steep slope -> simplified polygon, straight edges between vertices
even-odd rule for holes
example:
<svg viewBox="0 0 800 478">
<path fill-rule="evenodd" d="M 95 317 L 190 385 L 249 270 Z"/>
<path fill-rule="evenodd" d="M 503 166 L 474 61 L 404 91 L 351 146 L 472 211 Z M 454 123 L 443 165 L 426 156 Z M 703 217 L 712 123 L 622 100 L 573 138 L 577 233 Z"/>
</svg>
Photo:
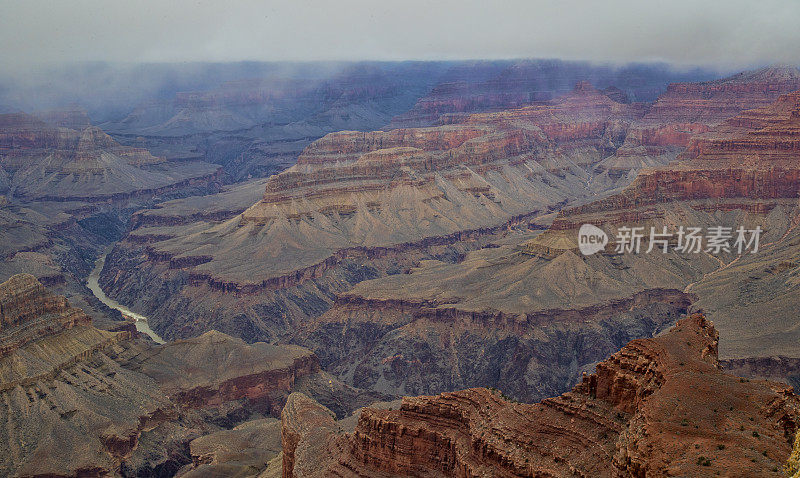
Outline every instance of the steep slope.
<svg viewBox="0 0 800 478">
<path fill-rule="evenodd" d="M 676 83 L 669 85 L 665 93 L 660 96 L 645 115 L 632 126 L 623 146 L 619 148 L 614 156 L 607 159 L 600 166 L 600 170 L 608 170 L 613 177 L 636 166 L 655 166 L 671 160 L 688 145 L 691 139 L 719 125 L 725 121 L 747 110 L 768 106 L 783 95 L 800 89 L 800 72 L 796 67 L 778 65 L 757 70 L 747 71 L 724 79 L 695 83 Z"/>
<path fill-rule="evenodd" d="M 725 359 L 782 355 L 788 360 L 776 362 L 773 376 L 787 378 L 800 373 L 784 366 L 798 356 L 795 311 L 797 304 L 798 177 L 797 133 L 798 93 L 791 93 L 767 107 L 747 111 L 694 138 L 675 164 L 642 172 L 630 187 L 605 199 L 560 211 L 549 230 L 533 238 L 512 234 L 492 242 L 493 247 L 468 253 L 459 262 L 424 261 L 404 273 L 362 282 L 338 296 L 329 312 L 304 323 L 290 340 L 315 350 L 325 368 L 351 384 L 398 393 L 424 394 L 482 385 L 499 387 L 516 399 L 535 400 L 564 391 L 584 369 L 628 340 L 657 332 L 667 324 L 648 320 L 657 308 L 665 319 L 689 306 L 715 314 L 719 327 L 732 335 L 722 352 Z M 760 253 L 684 254 L 674 252 L 676 227 L 763 228 Z M 650 245 L 645 239 L 641 254 L 616 254 L 614 230 L 625 225 L 660 231 L 666 226 L 673 234 L 670 253 L 645 253 Z M 578 228 L 585 223 L 601 226 L 610 234 L 610 244 L 603 253 L 584 257 L 577 248 Z M 763 315 L 764 309 L 770 312 L 757 325 L 752 317 Z"/>
<path fill-rule="evenodd" d="M 800 401 L 785 384 L 753 382 L 720 372 L 717 361 L 717 331 L 701 314 L 679 321 L 670 332 L 657 338 L 633 341 L 597 366 L 597 372 L 586 376 L 571 392 L 532 405 L 515 403 L 487 389 L 472 389 L 435 396 L 404 398 L 399 410 L 363 410 L 354 433 L 347 433 L 315 401 L 293 393 L 282 413 L 283 476 L 712 476 L 721 473 L 739 476 L 778 476 L 789 454 L 800 414 Z"/>
<path fill-rule="evenodd" d="M 0 467 L 4 474 L 30 476 L 49 474 L 53 476 L 97 475 L 115 468 L 119 460 L 130 451 L 139 433 L 148 423 L 170 413 L 170 407 L 154 383 L 146 377 L 126 371 L 106 358 L 103 351 L 130 337 L 127 332 L 110 333 L 90 326 L 88 317 L 70 306 L 64 298 L 51 295 L 31 276 L 19 275 L 0 285 L 0 296 L 4 326 L 0 333 L 4 355 L 0 360 L 0 387 L 5 405 L 0 412 L 3 425 L 0 429 L 3 438 L 0 450 Z"/>
<path fill-rule="evenodd" d="M 100 328 L 115 329 L 124 325 L 119 315 L 101 304 L 84 285 L 94 261 L 110 243 L 123 234 L 128 219 L 133 210 L 149 205 L 154 201 L 217 190 L 220 173 L 218 166 L 196 161 L 175 163 L 153 156 L 145 149 L 122 146 L 98 128 L 87 124 L 88 120 L 84 111 L 69 109 L 61 111 L 39 112 L 36 117 L 22 113 L 0 115 L 0 192 L 4 193 L 0 206 L 0 282 L 18 273 L 31 273 L 48 286 L 55 288 L 91 316 Z"/>
<path fill-rule="evenodd" d="M 131 331 L 109 332 L 92 327 L 90 318 L 61 296 L 53 295 L 32 276 L 20 274 L 0 284 L 0 404 L 0 474 L 7 476 L 105 476 L 111 474 L 129 476 L 171 475 L 192 460 L 187 445 L 197 437 L 231 428 L 250 418 L 258 419 L 278 414 L 291 390 L 312 394 L 342 415 L 375 400 L 376 396 L 348 388 L 319 371 L 318 361 L 308 350 L 292 346 L 277 346 L 261 343 L 247 346 L 240 340 L 213 332 L 192 340 L 160 346 L 138 339 Z"/>
<path fill-rule="evenodd" d="M 148 312 L 156 329 L 173 338 L 215 327 L 251 340 L 280 334 L 301 318 L 319 314 L 328 307 L 333 294 L 360 280 L 384 274 L 387 269 L 401 270 L 422 257 L 456 255 L 479 246 L 486 237 L 509 226 L 524 224 L 566 202 L 603 193 L 611 186 L 604 184 L 597 190 L 586 184 L 589 169 L 623 142 L 627 126 L 643 113 L 640 105 L 620 104 L 586 84 L 579 84 L 572 93 L 548 105 L 475 116 L 460 124 L 429 128 L 331 134 L 313 144 L 300 157 L 296 166 L 267 180 L 264 197 L 240 215 L 224 221 L 198 221 L 172 226 L 141 227 L 131 232 L 109 260 L 100 281 L 107 293 Z M 193 308 L 191 324 L 168 305 L 154 302 L 146 285 L 174 291 L 178 280 L 181 292 L 171 303 Z M 237 311 L 226 311 L 231 293 L 245 297 L 236 304 Z M 267 309 L 283 316 L 277 323 L 263 319 Z"/>
</svg>

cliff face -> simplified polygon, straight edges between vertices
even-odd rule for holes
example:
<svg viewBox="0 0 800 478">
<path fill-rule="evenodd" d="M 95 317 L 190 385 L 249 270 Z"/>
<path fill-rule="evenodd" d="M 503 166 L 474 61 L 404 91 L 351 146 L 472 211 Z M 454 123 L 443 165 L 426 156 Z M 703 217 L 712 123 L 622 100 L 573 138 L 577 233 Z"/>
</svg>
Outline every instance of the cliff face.
<svg viewBox="0 0 800 478">
<path fill-rule="evenodd" d="M 0 284 L 0 301 L 5 319 L 17 323 L 16 327 L 4 327 L 0 332 L 5 355 L 0 358 L 0 394 L 7 405 L 0 413 L 3 423 L 0 432 L 3 438 L 0 448 L 0 468 L 3 474 L 31 476 L 46 474 L 52 476 L 99 475 L 114 469 L 117 462 L 130 452 L 142 430 L 170 414 L 170 407 L 153 382 L 143 376 L 129 372 L 106 358 L 105 352 L 131 339 L 128 332 L 113 333 L 95 329 L 81 311 L 70 307 L 65 298 L 50 294 L 31 276 L 20 275 Z M 23 335 L 27 341 L 18 340 Z"/>
<path fill-rule="evenodd" d="M 292 395 L 283 415 L 284 476 L 358 476 L 382 473 L 391 476 L 585 476 L 704 475 L 719 471 L 736 475 L 767 476 L 779 469 L 790 453 L 800 411 L 800 402 L 787 386 L 766 382 L 752 382 L 722 373 L 717 366 L 717 332 L 701 314 L 680 321 L 671 332 L 658 338 L 633 341 L 601 364 L 569 393 L 532 405 L 514 403 L 487 389 L 473 389 L 433 396 L 405 398 L 399 410 L 363 410 L 354 432 L 349 435 L 323 414 L 325 410 L 302 396 Z"/>
<path fill-rule="evenodd" d="M 339 413 L 345 414 L 375 397 L 351 389 L 321 374 L 316 358 L 307 350 L 295 346 L 249 345 L 220 333 L 210 333 L 195 339 L 159 347 L 131 336 L 131 331 L 111 332 L 96 329 L 82 311 L 71 307 L 65 298 L 53 295 L 31 276 L 17 275 L 0 285 L 0 401 L 6 405 L 0 410 L 0 474 L 7 476 L 85 476 L 174 474 L 180 467 L 191 462 L 187 446 L 192 439 L 232 427 L 247 419 L 279 414 L 289 392 L 299 388 L 333 407 L 337 405 L 330 395 L 346 400 Z"/>
<path fill-rule="evenodd" d="M 774 66 L 757 70 L 745 72 L 727 78 L 708 82 L 694 83 L 679 83 L 669 85 L 666 92 L 658 99 L 645 117 L 644 122 L 702 123 L 714 126 L 746 110 L 767 106 L 776 100 L 781 95 L 800 89 L 800 71 L 791 66 Z"/>
<path fill-rule="evenodd" d="M 239 400 L 246 400 L 250 406 L 272 415 L 279 414 L 287 395 L 301 379 L 319 373 L 320 367 L 316 357 L 307 349 L 291 346 L 275 346 L 263 343 L 248 345 L 242 341 L 218 332 L 212 331 L 199 337 L 170 343 L 153 352 L 140 365 L 140 371 L 153 378 L 175 403 L 185 408 L 202 408 L 218 406 L 224 403 Z"/>
<path fill-rule="evenodd" d="M 743 225 L 746 229 L 762 228 L 760 242 L 764 247 L 756 254 L 722 255 L 718 266 L 699 280 L 686 278 L 684 291 L 695 293 L 699 299 L 694 306 L 712 314 L 721 330 L 733 336 L 721 353 L 725 359 L 742 359 L 778 355 L 791 358 L 798 356 L 795 313 L 797 284 L 796 278 L 797 227 L 800 174 L 798 131 L 800 116 L 800 96 L 795 92 L 781 96 L 769 106 L 746 111 L 693 138 L 684 152 L 669 166 L 643 171 L 627 189 L 604 199 L 561 211 L 548 231 L 532 241 L 530 251 L 539 250 L 548 245 L 561 244 L 560 252 L 577 246 L 577 228 L 588 222 L 603 227 L 612 233 L 617 226 L 667 228 L 674 232 L 678 226 L 693 227 L 724 225 L 735 229 Z M 765 314 L 771 319 L 754 328 L 748 318 L 755 313 Z M 679 262 L 687 259 L 673 250 L 670 256 Z M 796 371 L 787 371 L 784 379 L 796 375 Z"/>
<path fill-rule="evenodd" d="M 655 288 L 646 267 L 631 261 L 584 260 L 568 252 L 552 261 L 520 253 L 517 245 L 494 247 L 468 253 L 457 265 L 430 261 L 407 273 L 362 282 L 338 297 L 329 311 L 300 325 L 290 341 L 312 348 L 325 369 L 353 386 L 404 395 L 430 394 L 478 386 L 498 387 L 515 400 L 534 401 L 563 392 L 579 379 L 581 372 L 634 338 L 650 337 L 668 326 L 688 309 L 695 297 L 681 292 L 681 282 L 662 281 L 659 285 L 675 289 Z M 698 278 L 712 265 L 703 261 L 675 268 Z M 635 267 L 641 272 L 626 274 L 624 281 L 613 277 L 622 269 Z M 473 291 L 478 283 L 480 292 Z"/>
<path fill-rule="evenodd" d="M 708 132 L 693 137 L 685 152 L 680 155 L 676 164 L 643 172 L 627 189 L 616 195 L 572 209 L 564 210 L 552 226 L 557 229 L 568 229 L 584 214 L 619 211 L 605 216 L 610 223 L 617 214 L 659 203 L 706 199 L 721 201 L 740 199 L 767 200 L 796 198 L 798 194 L 798 176 L 800 169 L 797 152 L 800 147 L 798 132 L 800 128 L 800 93 L 795 92 L 782 96 L 769 106 L 747 111 L 726 121 Z"/>
<path fill-rule="evenodd" d="M 26 343 L 41 336 L 59 332 L 77 325 L 87 325 L 92 321 L 81 310 L 71 307 L 64 297 L 50 294 L 31 274 L 19 274 L 0 284 L 0 356 L 7 355 Z"/>
<path fill-rule="evenodd" d="M 766 107 L 778 100 L 781 95 L 800 89 L 800 71 L 793 67 L 776 66 L 759 70 L 744 72 L 731 77 L 708 82 L 671 84 L 641 119 L 631 126 L 624 144 L 613 157 L 607 159 L 602 166 L 615 174 L 619 174 L 618 168 L 639 163 L 648 166 L 653 166 L 671 159 L 693 141 L 699 136 L 719 126 L 731 118 L 751 109 Z"/>
</svg>

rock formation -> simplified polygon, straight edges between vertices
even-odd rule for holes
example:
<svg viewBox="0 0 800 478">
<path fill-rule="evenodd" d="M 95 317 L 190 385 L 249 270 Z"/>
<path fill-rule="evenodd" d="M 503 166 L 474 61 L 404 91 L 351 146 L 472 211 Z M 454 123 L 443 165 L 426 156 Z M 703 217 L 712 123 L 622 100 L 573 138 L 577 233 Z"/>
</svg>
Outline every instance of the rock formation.
<svg viewBox="0 0 800 478">
<path fill-rule="evenodd" d="M 194 182 L 214 180 L 219 168 L 203 162 L 169 163 L 153 156 L 145 149 L 122 146 L 97 127 L 89 126 L 79 131 L 67 128 L 51 126 L 31 116 L 20 113 L 0 115 L 0 164 L 9 175 L 14 194 L 26 200 L 85 201 L 100 201 L 126 199 L 134 196 L 160 194 Z"/>
<path fill-rule="evenodd" d="M 516 109 L 461 116 L 440 126 L 369 132 L 348 131 L 331 134 L 313 143 L 302 153 L 294 167 L 266 181 L 264 198 L 234 217 L 237 207 L 220 207 L 218 213 L 191 214 L 178 204 L 141 214 L 134 223 L 139 226 L 112 253 L 101 283 L 109 294 L 148 313 L 157 331 L 168 337 L 194 336 L 213 327 L 250 340 L 272 339 L 292 328 L 294 323 L 318 315 L 332 305 L 336 294 L 363 280 L 405 270 L 424 258 L 458 257 L 491 241 L 488 237 L 510 227 L 548 221 L 546 215 L 570 202 L 586 202 L 626 185 L 640 168 L 657 166 L 675 158 L 693 137 L 709 131 L 730 116 L 750 107 L 763 106 L 797 85 L 798 72 L 790 68 L 776 67 L 705 83 L 674 84 L 653 106 L 630 102 L 616 90 L 601 91 L 582 81 L 566 95 Z M 791 188 L 793 175 L 767 171 L 733 178 L 737 183 L 783 181 L 775 188 Z M 667 167 L 659 171 L 676 187 L 690 180 L 693 173 Z M 176 300 L 157 301 L 142 287 L 146 284 L 167 292 Z M 174 317 L 191 308 L 191 323 L 175 324 Z M 648 187 L 640 193 L 650 201 L 662 200 Z M 533 69 L 551 67 L 530 65 L 512 70 L 511 76 Z M 718 173 L 702 180 L 725 188 Z M 263 320 L 264 316 L 281 316 L 278 321 Z M 229 294 L 246 298 L 232 303 Z M 702 147 L 692 142 L 690 152 Z M 565 227 L 559 218 L 554 228 Z M 616 210 L 609 202 L 603 210 Z"/>
<path fill-rule="evenodd" d="M 652 102 L 670 82 L 694 81 L 713 77 L 707 72 L 697 72 L 682 74 L 669 69 L 650 65 L 619 67 L 553 60 L 520 60 L 516 61 L 488 61 L 456 64 L 443 74 L 438 83 L 408 111 L 393 118 L 390 127 L 395 128 L 419 127 L 455 123 L 472 113 L 505 110 L 551 100 L 569 92 L 576 83 L 588 80 L 606 91 L 616 100 L 627 103 L 631 100 L 642 102 Z"/>
<path fill-rule="evenodd" d="M 470 252 L 457 264 L 428 261 L 409 272 L 363 282 L 339 296 L 329 312 L 303 324 L 290 340 L 315 350 L 324 368 L 354 386 L 398 394 L 428 394 L 477 386 L 491 386 L 503 389 L 512 398 L 527 401 L 539 400 L 566 390 L 580 377 L 581 372 L 634 338 L 652 336 L 667 327 L 690 306 L 695 297 L 680 291 L 681 282 L 661 281 L 659 290 L 645 268 L 621 278 L 616 276 L 619 268 L 637 265 L 631 262 L 607 263 L 599 259 L 588 263 L 569 252 L 552 261 L 523 253 L 516 244 Z M 692 273 L 697 279 L 712 266 L 700 260 Z"/>
<path fill-rule="evenodd" d="M 344 414 L 377 398 L 346 387 L 320 371 L 317 360 L 308 350 L 293 346 L 278 346 L 261 343 L 246 346 L 241 340 L 213 332 L 191 340 L 160 346 L 135 338 L 130 331 L 110 332 L 94 328 L 84 312 L 70 306 L 64 297 L 53 295 L 30 275 L 17 275 L 0 285 L 0 401 L 6 405 L 0 409 L 0 474 L 11 476 L 39 476 L 172 475 L 180 468 L 193 462 L 187 446 L 194 439 L 213 432 L 221 445 L 239 437 L 242 427 L 223 433 L 248 419 L 262 420 L 269 415 L 277 416 L 289 393 L 296 389 L 312 395 Z M 277 439 L 278 427 L 260 431 Z M 199 443 L 193 449 L 202 456 L 206 454 Z M 257 424 L 242 426 L 252 432 Z"/>
<path fill-rule="evenodd" d="M 33 112 L 33 116 L 52 126 L 66 128 L 81 131 L 90 126 L 91 126 L 91 121 L 86 110 L 76 105 L 60 109 Z"/>
<path fill-rule="evenodd" d="M 348 434 L 319 404 L 299 394 L 292 394 L 282 414 L 283 476 L 706 476 L 717 472 L 742 476 L 777 476 L 791 451 L 800 411 L 800 400 L 783 384 L 747 380 L 720 372 L 717 360 L 717 331 L 703 315 L 695 315 L 680 321 L 669 333 L 654 339 L 635 340 L 598 365 L 595 374 L 587 375 L 572 391 L 536 404 L 514 403 L 495 390 L 473 389 L 430 396 L 404 398 L 399 410 L 363 410 L 354 432 Z"/>
<path fill-rule="evenodd" d="M 0 351 L 0 356 L 8 355 L 23 345 L 40 337 L 60 332 L 78 325 L 88 325 L 92 320 L 79 309 L 70 307 L 65 297 L 50 295 L 43 286 L 31 274 L 19 274 L 0 285 L 0 336 L 2 336 Z"/>
<path fill-rule="evenodd" d="M 733 336 L 722 350 L 722 358 L 761 360 L 776 354 L 791 359 L 798 356 L 794 311 L 797 306 L 796 253 L 800 168 L 797 152 L 799 146 L 797 130 L 800 125 L 800 95 L 795 92 L 780 96 L 772 105 L 743 112 L 692 138 L 675 163 L 645 171 L 624 191 L 601 200 L 561 211 L 549 230 L 529 243 L 529 250 L 534 251 L 564 241 L 551 255 L 576 247 L 577 229 L 583 223 L 599 225 L 611 231 L 619 225 L 676 229 L 677 225 L 694 226 L 760 227 L 763 231 L 760 242 L 764 245 L 758 254 L 729 255 L 720 257 L 720 263 L 698 280 L 684 275 L 683 289 L 699 297 L 694 307 L 713 315 L 720 330 Z M 672 263 L 697 260 L 697 255 L 672 254 Z M 757 325 L 749 318 L 756 315 L 768 317 Z M 785 370 L 784 379 L 797 375 L 797 371 Z M 651 259 L 639 258 L 646 264 Z"/>
<path fill-rule="evenodd" d="M 795 67 L 783 66 L 774 66 L 757 70 L 744 72 L 724 79 L 695 83 L 677 83 L 669 85 L 666 92 L 659 97 L 642 118 L 632 125 L 624 144 L 613 157 L 606 159 L 599 167 L 608 171 L 614 176 L 629 170 L 633 165 L 655 166 L 671 160 L 688 145 L 689 141 L 744 111 L 767 106 L 777 100 L 780 95 L 800 90 L 800 72 Z"/>
<path fill-rule="evenodd" d="M 180 92 L 170 99 L 143 103 L 122 120 L 100 125 L 125 145 L 143 147 L 169 159 L 200 159 L 221 165 L 227 176 L 237 181 L 255 177 L 267 177 L 293 165 L 297 157 L 308 144 L 328 133 L 343 130 L 374 130 L 386 124 L 395 115 L 405 111 L 428 90 L 445 66 L 440 63 L 368 63 L 339 66 L 332 65 L 311 67 L 303 74 L 302 67 L 282 68 L 263 77 L 230 81 L 206 90 Z"/>
<path fill-rule="evenodd" d="M 654 315 L 646 307 L 666 307 L 678 312 L 685 306 L 714 312 L 724 330 L 732 332 L 723 357 L 763 359 L 765 350 L 790 358 L 798 356 L 791 310 L 796 306 L 796 265 L 797 184 L 796 125 L 797 93 L 790 93 L 769 106 L 745 112 L 692 139 L 678 163 L 642 173 L 628 189 L 607 198 L 560 212 L 548 231 L 530 240 L 512 234 L 488 248 L 468 253 L 456 264 L 427 260 L 404 273 L 362 282 L 338 296 L 330 311 L 303 324 L 290 340 L 314 349 L 325 368 L 353 385 L 398 393 L 425 394 L 480 385 L 499 387 L 515 399 L 536 400 L 563 391 L 581 370 L 632 338 L 647 336 L 665 325 L 640 320 Z M 613 229 L 621 225 L 675 229 L 677 224 L 696 226 L 761 227 L 766 231 L 762 243 L 780 242 L 769 256 L 749 255 L 745 257 L 680 254 L 614 254 Z M 577 251 L 577 230 L 584 222 L 604 226 L 612 236 L 607 252 L 586 258 Z M 767 328 L 755 326 L 745 318 L 755 316 L 766 304 L 770 311 Z M 788 379 L 800 373 L 785 367 L 765 376 Z M 583 320 L 569 326 L 571 314 Z M 618 314 L 622 310 L 635 311 L 630 317 Z M 549 351 L 538 356 L 529 350 Z M 476 349 L 481 361 L 472 360 Z M 727 261 L 738 261 L 728 270 Z M 752 266 L 763 272 L 753 275 Z"/>
<path fill-rule="evenodd" d="M 591 182 L 589 170 L 623 142 L 627 126 L 644 112 L 640 105 L 617 103 L 587 84 L 580 84 L 569 94 L 546 105 L 472 116 L 462 123 L 440 127 L 370 132 L 342 132 L 328 135 L 307 148 L 294 167 L 267 180 L 264 197 L 237 217 L 195 221 L 172 219 L 169 225 L 135 228 L 114 252 L 101 281 L 107 292 L 147 311 L 157 329 L 170 337 L 183 336 L 170 308 L 183 299 L 156 304 L 143 295 L 138 280 L 129 280 L 127 270 L 148 271 L 149 284 L 160 283 L 170 291 L 178 277 L 190 278 L 179 295 L 201 299 L 183 302 L 196 311 L 194 320 L 206 322 L 186 329 L 191 334 L 213 325 L 249 340 L 275 336 L 300 318 L 318 314 L 330 304 L 333 293 L 366 277 L 384 274 L 388 268 L 399 269 L 458 244 L 449 255 L 479 246 L 486 236 L 529 221 L 574 197 L 601 193 L 617 182 Z M 236 303 L 249 323 L 235 324 L 218 314 L 209 314 L 202 298 L 232 293 L 248 298 Z M 264 322 L 255 308 L 283 311 L 288 321 L 277 325 Z M 152 216 L 165 216 L 169 209 L 163 208 Z"/>
</svg>

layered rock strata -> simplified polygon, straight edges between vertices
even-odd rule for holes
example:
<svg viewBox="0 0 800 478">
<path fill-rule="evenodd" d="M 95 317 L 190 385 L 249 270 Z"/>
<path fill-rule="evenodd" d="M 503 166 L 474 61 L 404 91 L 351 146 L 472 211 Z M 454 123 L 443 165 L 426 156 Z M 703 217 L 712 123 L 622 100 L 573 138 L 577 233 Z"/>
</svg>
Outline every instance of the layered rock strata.
<svg viewBox="0 0 800 478">
<path fill-rule="evenodd" d="M 724 359 L 758 358 L 773 355 L 791 358 L 800 356 L 794 331 L 797 288 L 797 234 L 800 173 L 798 130 L 800 123 L 800 94 L 795 92 L 782 96 L 770 106 L 746 111 L 691 139 L 685 152 L 670 166 L 645 171 L 624 191 L 604 199 L 562 211 L 554 221 L 550 229 L 529 244 L 529 251 L 536 252 L 548 247 L 551 256 L 577 247 L 577 229 L 584 223 L 599 225 L 613 234 L 607 252 L 615 248 L 613 232 L 619 226 L 655 227 L 658 232 L 664 227 L 675 233 L 679 225 L 697 227 L 725 226 L 735 230 L 740 226 L 750 230 L 761 228 L 759 253 L 731 254 L 723 253 L 717 257 L 719 264 L 700 279 L 685 278 L 684 290 L 699 296 L 695 306 L 715 315 L 718 328 L 734 336 L 722 349 Z M 696 259 L 697 255 L 672 253 L 676 261 Z M 784 379 L 798 374 L 798 370 L 787 371 Z M 765 317 L 757 323 L 752 318 L 755 314 Z"/>
<path fill-rule="evenodd" d="M 475 62 L 456 64 L 443 74 L 438 83 L 408 111 L 393 118 L 390 124 L 391 128 L 418 127 L 454 123 L 473 113 L 504 110 L 549 101 L 569 92 L 577 82 L 589 80 L 620 102 L 650 102 L 656 99 L 670 83 L 692 81 L 715 77 L 708 72 L 700 71 L 682 73 L 666 68 L 650 65 L 619 67 L 553 60 L 522 60 L 518 61 Z"/>
<path fill-rule="evenodd" d="M 399 410 L 363 410 L 354 433 L 348 433 L 320 406 L 302 395 L 292 394 L 283 413 L 283 476 L 707 476 L 717 472 L 750 476 L 776 476 L 790 453 L 800 411 L 800 402 L 788 387 L 776 383 L 747 380 L 720 372 L 717 359 L 718 334 L 710 322 L 700 314 L 680 321 L 669 333 L 654 339 L 635 340 L 598 365 L 596 373 L 586 376 L 571 392 L 532 405 L 511 402 L 496 391 L 473 389 L 433 396 L 405 398 Z"/>
<path fill-rule="evenodd" d="M 161 194 L 200 181 L 215 180 L 219 168 L 203 162 L 170 163 L 153 156 L 145 149 L 122 146 L 97 127 L 90 126 L 77 130 L 49 125 L 31 116 L 19 113 L 0 115 L 0 164 L 9 175 L 14 194 L 26 200 L 82 201 L 101 201 L 127 199 L 135 196 Z"/>
<path fill-rule="evenodd" d="M 624 144 L 613 157 L 607 159 L 600 167 L 608 170 L 613 175 L 629 170 L 632 165 L 655 166 L 672 159 L 696 138 L 747 110 L 765 107 L 777 100 L 780 96 L 800 89 L 800 72 L 795 67 L 778 65 L 757 70 L 748 71 L 726 78 L 712 81 L 695 83 L 673 83 L 650 107 L 645 115 L 631 127 Z"/>
<path fill-rule="evenodd" d="M 248 338 L 275 336 L 300 318 L 317 315 L 331 304 L 333 294 L 358 281 L 405 268 L 422 258 L 458 254 L 480 246 L 488 236 L 519 225 L 523 226 L 573 198 L 600 194 L 619 183 L 591 180 L 589 169 L 623 142 L 627 126 L 643 113 L 641 106 L 616 102 L 587 84 L 579 84 L 572 93 L 547 105 L 471 117 L 461 124 L 429 128 L 331 134 L 313 144 L 299 158 L 296 166 L 267 180 L 263 198 L 239 215 L 222 221 L 203 220 L 180 224 L 184 219 L 170 219 L 169 225 L 140 223 L 114 251 L 101 278 L 105 291 L 148 312 L 158 332 L 172 338 L 197 333 L 195 325 L 168 323 L 175 314 L 153 303 L 129 271 L 146 272 L 148 284 L 159 283 L 171 291 L 179 287 L 181 298 L 234 294 L 245 298 L 241 317 L 251 325 L 230 327 L 230 317 L 211 316 L 195 303 L 198 320 L 210 320 L 226 331 Z M 278 324 L 264 322 L 253 309 L 258 306 L 287 316 Z M 166 207 L 159 212 L 144 217 L 167 216 Z"/>
<path fill-rule="evenodd" d="M 0 424 L 0 474 L 11 476 L 172 476 L 182 467 L 193 463 L 188 444 L 196 438 L 230 429 L 246 420 L 278 415 L 289 393 L 297 389 L 313 395 L 344 415 L 376 398 L 345 386 L 320 371 L 317 360 L 309 351 L 299 347 L 262 344 L 250 345 L 216 332 L 192 340 L 160 346 L 138 339 L 128 331 L 112 332 L 96 329 L 79 309 L 71 307 L 65 298 L 51 294 L 31 276 L 17 275 L 0 285 L 0 350 Z M 278 429 L 261 430 L 277 441 Z M 229 434 L 232 440 L 238 435 L 236 429 Z"/>
</svg>

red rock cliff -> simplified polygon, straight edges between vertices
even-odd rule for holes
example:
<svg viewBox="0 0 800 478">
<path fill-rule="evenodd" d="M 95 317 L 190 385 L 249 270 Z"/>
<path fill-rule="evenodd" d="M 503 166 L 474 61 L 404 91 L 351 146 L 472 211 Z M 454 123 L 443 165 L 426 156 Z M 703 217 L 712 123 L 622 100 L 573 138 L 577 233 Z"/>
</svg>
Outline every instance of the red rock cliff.
<svg viewBox="0 0 800 478">
<path fill-rule="evenodd" d="M 509 402 L 499 393 L 480 388 L 428 397 L 405 398 L 399 411 L 365 409 L 353 434 L 345 434 L 331 425 L 311 430 L 301 414 L 284 412 L 284 458 L 284 476 L 360 476 L 383 473 L 392 476 L 428 476 L 432 474 L 461 477 L 486 476 L 506 477 L 565 476 L 696 476 L 720 472 L 740 476 L 768 476 L 788 458 L 800 410 L 800 401 L 787 386 L 768 382 L 753 382 L 723 373 L 717 363 L 717 331 L 703 315 L 695 315 L 680 321 L 667 335 L 652 339 L 635 340 L 598 366 L 596 374 L 588 375 L 570 393 L 532 405 Z M 301 475 L 297 469 L 310 470 L 311 462 L 319 466 L 317 474 Z M 308 453 L 310 445 L 325 443 L 324 453 Z M 337 459 L 330 459 L 330 450 L 344 449 Z"/>
</svg>

